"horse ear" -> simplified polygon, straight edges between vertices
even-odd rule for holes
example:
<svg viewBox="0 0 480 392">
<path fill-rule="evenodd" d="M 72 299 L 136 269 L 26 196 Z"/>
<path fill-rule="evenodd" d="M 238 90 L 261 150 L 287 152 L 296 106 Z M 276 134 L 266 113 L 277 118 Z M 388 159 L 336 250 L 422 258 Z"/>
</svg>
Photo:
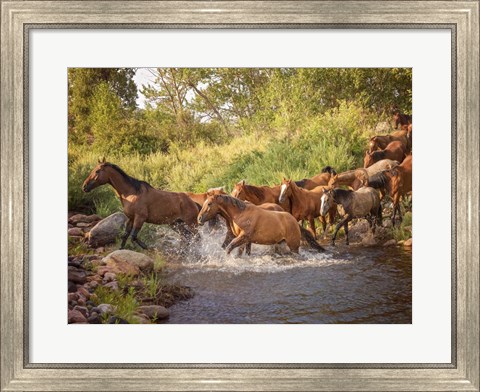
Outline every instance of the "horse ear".
<svg viewBox="0 0 480 392">
<path fill-rule="evenodd" d="M 244 184 L 245 186 L 245 179 L 244 179 L 242 180 L 241 180 L 239 184 L 243 186 Z"/>
<path fill-rule="evenodd" d="M 98 163 L 102 164 L 100 163 L 105 163 L 106 161 L 105 156 L 102 157 L 102 158 L 98 160 Z"/>
</svg>

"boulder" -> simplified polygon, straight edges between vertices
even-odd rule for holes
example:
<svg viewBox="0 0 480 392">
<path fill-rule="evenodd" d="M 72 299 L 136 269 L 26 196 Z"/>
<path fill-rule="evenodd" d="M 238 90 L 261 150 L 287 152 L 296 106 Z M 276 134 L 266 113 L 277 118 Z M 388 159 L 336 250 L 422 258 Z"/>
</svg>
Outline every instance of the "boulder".
<svg viewBox="0 0 480 392">
<path fill-rule="evenodd" d="M 411 248 L 412 246 L 412 238 L 408 238 L 410 239 L 405 240 L 403 244 L 403 246 L 407 248 Z"/>
<path fill-rule="evenodd" d="M 74 310 L 68 310 L 68 323 L 70 324 L 75 323 L 79 324 L 78 323 L 84 324 L 88 323 L 88 322 L 85 316 L 78 310 L 72 309 Z"/>
<path fill-rule="evenodd" d="M 72 228 L 68 229 L 68 235 L 71 236 L 83 237 L 84 235 L 84 233 L 82 229 L 77 227 Z"/>
<path fill-rule="evenodd" d="M 105 245 L 111 243 L 115 242 L 116 238 L 120 236 L 123 232 L 124 228 L 127 218 L 122 212 L 117 212 L 100 221 L 86 234 L 87 242 L 91 247 L 100 247 Z"/>
<path fill-rule="evenodd" d="M 106 287 L 112 290 L 113 291 L 117 291 L 119 290 L 119 286 L 117 281 L 112 281 L 110 282 L 105 284 L 104 287 Z"/>
<path fill-rule="evenodd" d="M 87 308 L 83 306 L 77 306 L 79 305 L 75 306 L 73 310 L 79 311 L 81 313 L 85 316 L 86 319 L 89 315 L 88 309 Z"/>
<path fill-rule="evenodd" d="M 397 242 L 395 239 L 392 239 L 387 241 L 382 245 L 385 247 L 396 246 Z"/>
<path fill-rule="evenodd" d="M 129 250 L 118 250 L 113 252 L 108 255 L 103 259 L 107 266 L 113 266 L 119 263 L 127 263 L 132 266 L 136 267 L 143 272 L 148 272 L 152 271 L 154 264 L 153 259 L 146 255 L 141 253 Z"/>
<path fill-rule="evenodd" d="M 68 280 L 75 283 L 79 284 L 83 284 L 87 282 L 87 272 L 83 270 L 73 267 L 68 267 Z"/>
<path fill-rule="evenodd" d="M 165 307 L 157 305 L 144 305 L 146 306 L 141 306 L 136 309 L 139 313 L 144 315 L 151 320 L 160 320 L 165 319 L 169 317 L 169 311 Z"/>
<path fill-rule="evenodd" d="M 101 324 L 102 322 L 102 320 L 99 314 L 95 312 L 92 312 L 88 318 L 88 323 L 93 324 Z"/>
<path fill-rule="evenodd" d="M 102 218 L 97 215 L 93 214 L 93 215 L 76 214 L 72 216 L 71 216 L 68 221 L 72 224 L 85 223 L 90 223 L 101 220 L 101 219 Z"/>
<path fill-rule="evenodd" d="M 95 308 L 95 310 L 97 313 L 102 314 L 106 313 L 110 314 L 114 312 L 114 307 L 110 304 L 101 304 L 92 309 L 92 313 L 93 312 Z"/>
</svg>

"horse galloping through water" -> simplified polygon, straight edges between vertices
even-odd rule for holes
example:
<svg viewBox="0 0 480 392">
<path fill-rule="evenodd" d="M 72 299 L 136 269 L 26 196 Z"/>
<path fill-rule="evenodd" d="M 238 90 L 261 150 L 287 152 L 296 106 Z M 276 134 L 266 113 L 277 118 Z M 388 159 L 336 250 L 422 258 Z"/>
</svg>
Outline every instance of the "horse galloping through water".
<svg viewBox="0 0 480 392">
<path fill-rule="evenodd" d="M 272 245 L 285 242 L 292 252 L 298 253 L 301 239 L 303 235 L 312 247 L 319 251 L 325 250 L 312 238 L 308 232 L 300 227 L 293 216 L 287 212 L 269 211 L 252 204 L 247 203 L 234 197 L 223 195 L 212 195 L 207 198 L 198 216 L 198 223 L 202 224 L 217 214 L 221 213 L 228 218 L 231 223 L 232 231 L 235 237 L 226 248 L 227 255 L 235 248 L 245 244 L 253 243 L 257 244 Z"/>
<path fill-rule="evenodd" d="M 355 218 L 365 218 L 368 220 L 373 233 L 374 233 L 376 224 L 381 224 L 382 217 L 382 213 L 379 194 L 376 190 L 370 187 L 363 187 L 356 191 L 337 189 L 332 189 L 326 190 L 322 196 L 321 201 L 320 214 L 324 217 L 334 203 L 341 205 L 346 213 L 343 218 L 336 226 L 332 239 L 332 245 L 335 245 L 335 240 L 339 230 L 343 225 L 345 232 L 346 240 L 346 244 L 349 245 L 348 232 L 348 222 Z"/>
<path fill-rule="evenodd" d="M 101 185 L 110 184 L 119 198 L 123 208 L 124 214 L 128 217 L 125 233 L 122 237 L 121 249 L 125 246 L 127 239 L 131 235 L 133 241 L 144 249 L 148 248 L 137 236 L 144 223 L 161 224 L 167 224 L 185 236 L 190 237 L 196 234 L 196 219 L 199 210 L 194 202 L 184 193 L 169 192 L 156 189 L 146 182 L 138 180 L 128 175 L 118 166 L 103 160 L 98 163 L 85 180 L 82 187 L 83 192 L 89 192 Z"/>
</svg>

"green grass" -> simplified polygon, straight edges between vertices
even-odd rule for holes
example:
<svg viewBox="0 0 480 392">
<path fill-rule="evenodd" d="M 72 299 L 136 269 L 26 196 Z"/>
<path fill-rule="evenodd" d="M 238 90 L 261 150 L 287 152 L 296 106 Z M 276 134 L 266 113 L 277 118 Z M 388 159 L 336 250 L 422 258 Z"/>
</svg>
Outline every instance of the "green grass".
<svg viewBox="0 0 480 392">
<path fill-rule="evenodd" d="M 135 294 L 135 291 L 133 287 L 129 287 L 126 291 L 120 290 L 115 291 L 103 286 L 98 286 L 95 292 L 95 304 L 98 305 L 103 303 L 110 304 L 115 307 L 114 315 L 131 323 L 135 323 L 135 312 L 139 305 L 140 305 Z M 108 320 L 108 316 L 105 316 L 103 321 L 105 322 Z"/>
</svg>

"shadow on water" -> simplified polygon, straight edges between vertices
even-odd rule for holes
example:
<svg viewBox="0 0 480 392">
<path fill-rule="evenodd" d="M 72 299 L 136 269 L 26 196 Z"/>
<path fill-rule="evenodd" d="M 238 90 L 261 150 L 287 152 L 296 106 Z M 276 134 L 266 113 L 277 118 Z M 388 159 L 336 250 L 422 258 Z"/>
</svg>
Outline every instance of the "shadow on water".
<svg viewBox="0 0 480 392">
<path fill-rule="evenodd" d="M 188 301 L 178 303 L 171 308 L 169 323 L 218 323 L 222 324 L 237 323 L 245 324 L 256 323 L 362 323 L 388 324 L 392 323 L 411 324 L 412 279 L 411 272 L 411 252 L 394 247 L 366 247 L 352 245 L 348 247 L 339 243 L 336 247 L 327 247 L 326 253 L 317 253 L 304 247 L 298 256 L 291 254 L 286 247 L 277 252 L 270 246 L 252 245 L 252 256 L 226 255 L 221 246 L 224 231 L 220 230 L 213 233 L 202 227 L 201 238 L 187 246 L 178 238 L 173 240 L 166 234 L 157 246 L 169 255 L 169 280 L 192 287 L 195 291 L 195 297 Z"/>
</svg>

